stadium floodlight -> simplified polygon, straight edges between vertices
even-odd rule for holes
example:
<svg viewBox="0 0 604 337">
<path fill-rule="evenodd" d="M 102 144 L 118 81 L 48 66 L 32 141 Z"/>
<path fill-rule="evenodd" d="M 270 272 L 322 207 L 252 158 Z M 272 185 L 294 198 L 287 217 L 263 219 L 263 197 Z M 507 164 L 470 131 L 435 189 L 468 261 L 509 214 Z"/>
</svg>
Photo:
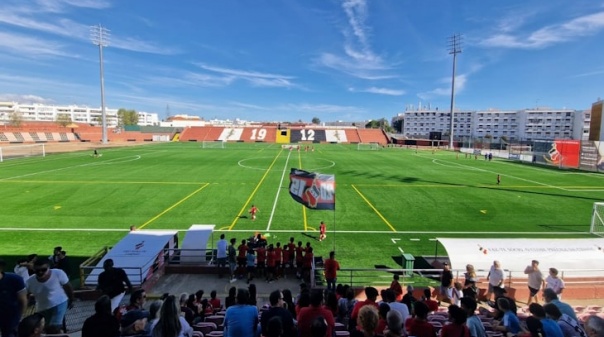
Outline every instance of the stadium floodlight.
<svg viewBox="0 0 604 337">
<path fill-rule="evenodd" d="M 449 54 L 453 54 L 453 63 L 452 80 L 451 95 L 450 118 L 449 143 L 449 149 L 454 151 L 454 146 L 453 142 L 454 136 L 453 132 L 454 128 L 454 115 L 455 93 L 455 87 L 456 65 L 456 55 L 462 52 L 461 47 L 461 40 L 462 36 L 459 34 L 455 34 L 449 38 Z"/>
<path fill-rule="evenodd" d="M 107 129 L 106 112 L 104 90 L 104 86 L 103 47 L 107 47 L 109 43 L 110 31 L 104 27 L 100 24 L 96 26 L 92 26 L 90 31 L 91 35 L 91 40 L 93 44 L 99 47 L 100 78 L 101 96 L 102 122 L 102 143 L 107 145 Z"/>
</svg>

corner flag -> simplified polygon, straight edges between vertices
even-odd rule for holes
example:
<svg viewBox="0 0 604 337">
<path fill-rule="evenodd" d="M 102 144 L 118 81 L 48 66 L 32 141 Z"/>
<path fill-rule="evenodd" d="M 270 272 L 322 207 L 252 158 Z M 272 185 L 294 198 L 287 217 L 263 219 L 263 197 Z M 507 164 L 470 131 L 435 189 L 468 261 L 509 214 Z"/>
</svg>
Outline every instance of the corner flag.
<svg viewBox="0 0 604 337">
<path fill-rule="evenodd" d="M 290 177 L 289 193 L 294 200 L 310 209 L 321 210 L 335 210 L 335 175 L 330 175 L 317 173 L 291 168 Z"/>
</svg>

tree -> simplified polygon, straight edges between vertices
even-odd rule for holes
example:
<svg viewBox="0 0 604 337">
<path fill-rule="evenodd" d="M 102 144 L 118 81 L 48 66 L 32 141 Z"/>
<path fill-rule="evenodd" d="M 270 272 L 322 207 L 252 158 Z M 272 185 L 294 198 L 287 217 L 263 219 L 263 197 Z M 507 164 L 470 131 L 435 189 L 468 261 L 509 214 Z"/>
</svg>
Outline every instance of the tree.
<svg viewBox="0 0 604 337">
<path fill-rule="evenodd" d="M 484 137 L 485 140 L 488 140 L 488 149 L 492 148 L 491 147 L 491 143 L 492 135 L 488 134 L 487 133 Z"/>
<path fill-rule="evenodd" d="M 138 113 L 134 110 L 129 110 L 122 108 L 120 108 L 117 113 L 118 117 L 118 126 L 134 125 L 138 125 Z"/>
<path fill-rule="evenodd" d="M 389 125 L 388 121 L 384 118 L 377 120 L 372 120 L 367 123 L 366 123 L 365 127 L 367 128 L 371 128 L 382 129 L 387 132 L 392 132 L 393 128 Z"/>
<path fill-rule="evenodd" d="M 22 114 L 15 109 L 15 110 L 12 111 L 9 116 L 9 124 L 12 126 L 16 127 L 20 127 L 23 122 L 23 118 Z"/>
<path fill-rule="evenodd" d="M 56 120 L 55 120 L 60 126 L 65 127 L 73 122 L 70 115 L 65 113 L 60 113 L 56 115 Z"/>
<path fill-rule="evenodd" d="M 398 119 L 394 121 L 393 120 L 392 126 L 397 132 L 398 133 L 402 133 L 403 124 L 403 120 L 402 119 Z"/>
<path fill-rule="evenodd" d="M 318 117 L 314 117 L 313 116 L 312 121 L 313 124 L 317 124 L 317 125 L 321 123 L 320 119 Z"/>
</svg>

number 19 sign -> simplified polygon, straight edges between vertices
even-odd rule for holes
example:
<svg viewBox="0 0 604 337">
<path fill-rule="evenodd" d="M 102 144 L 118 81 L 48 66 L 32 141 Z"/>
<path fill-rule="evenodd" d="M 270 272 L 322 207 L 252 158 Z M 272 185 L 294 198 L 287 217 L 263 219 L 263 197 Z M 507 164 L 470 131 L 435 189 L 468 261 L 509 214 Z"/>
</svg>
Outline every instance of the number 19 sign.
<svg viewBox="0 0 604 337">
<path fill-rule="evenodd" d="M 290 174 L 290 181 L 289 190 L 290 194 L 294 200 L 310 209 L 323 210 L 335 210 L 335 176 L 331 175 L 316 173 L 292 168 Z"/>
</svg>

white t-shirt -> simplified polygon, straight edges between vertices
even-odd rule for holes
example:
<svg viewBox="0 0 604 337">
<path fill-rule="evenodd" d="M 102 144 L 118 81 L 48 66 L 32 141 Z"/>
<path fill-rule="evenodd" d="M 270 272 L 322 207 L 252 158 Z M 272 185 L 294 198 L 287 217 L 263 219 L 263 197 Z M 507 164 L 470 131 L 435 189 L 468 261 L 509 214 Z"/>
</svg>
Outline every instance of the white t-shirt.
<svg viewBox="0 0 604 337">
<path fill-rule="evenodd" d="M 553 290 L 556 294 L 560 294 L 562 290 L 562 289 L 566 288 L 563 280 L 559 278 L 555 278 L 550 275 L 545 279 L 546 284 L 546 288 L 549 288 Z"/>
<path fill-rule="evenodd" d="M 63 270 L 57 269 L 51 269 L 47 272 L 51 273 L 50 277 L 47 281 L 43 282 L 38 281 L 35 275 L 25 281 L 27 290 L 35 296 L 37 304 L 37 310 L 41 311 L 52 308 L 67 301 L 68 297 L 63 288 L 63 285 L 70 283 L 68 277 Z"/>
<path fill-rule="evenodd" d="M 492 265 L 489 274 L 489 283 L 493 286 L 497 286 L 504 281 L 504 274 L 502 269 L 497 269 L 493 266 Z"/>
<path fill-rule="evenodd" d="M 16 265 L 14 269 L 14 273 L 22 277 L 25 282 L 30 276 L 27 267 L 19 265 Z"/>
<path fill-rule="evenodd" d="M 217 248 L 217 258 L 226 258 L 227 256 L 227 248 L 228 244 L 226 240 L 222 239 L 218 241 L 216 246 Z"/>
</svg>

